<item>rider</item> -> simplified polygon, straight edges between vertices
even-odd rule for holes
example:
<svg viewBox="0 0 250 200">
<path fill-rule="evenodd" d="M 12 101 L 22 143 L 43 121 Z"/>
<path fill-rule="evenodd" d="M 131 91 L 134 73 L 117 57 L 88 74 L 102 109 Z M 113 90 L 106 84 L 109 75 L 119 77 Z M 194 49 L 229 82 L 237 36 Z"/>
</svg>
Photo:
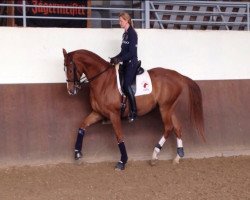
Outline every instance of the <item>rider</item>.
<svg viewBox="0 0 250 200">
<path fill-rule="evenodd" d="M 119 23 L 122 29 L 123 27 L 124 29 L 123 38 L 121 48 L 121 52 L 110 60 L 110 63 L 114 65 L 118 64 L 119 62 L 123 62 L 123 73 L 124 79 L 123 90 L 126 96 L 128 97 L 130 105 L 130 110 L 129 121 L 132 122 L 136 119 L 137 115 L 137 110 L 136 103 L 134 95 L 134 93 L 131 86 L 136 75 L 137 66 L 138 64 L 137 51 L 137 47 L 138 39 L 137 34 L 134 28 L 133 29 L 133 24 L 131 18 L 129 14 L 125 12 L 121 12 L 119 16 Z"/>
</svg>

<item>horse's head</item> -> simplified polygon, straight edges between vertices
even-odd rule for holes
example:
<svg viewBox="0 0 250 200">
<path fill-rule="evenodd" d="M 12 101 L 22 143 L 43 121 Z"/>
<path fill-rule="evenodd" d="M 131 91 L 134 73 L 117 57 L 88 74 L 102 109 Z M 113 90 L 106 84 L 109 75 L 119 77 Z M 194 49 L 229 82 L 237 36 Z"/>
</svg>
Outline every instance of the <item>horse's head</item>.
<svg viewBox="0 0 250 200">
<path fill-rule="evenodd" d="M 67 53 L 65 49 L 63 49 L 64 61 L 64 70 L 66 75 L 67 87 L 68 92 L 70 95 L 74 95 L 77 94 L 81 87 L 80 79 L 82 74 L 83 73 L 80 73 L 75 64 L 73 59 L 72 55 Z"/>
</svg>

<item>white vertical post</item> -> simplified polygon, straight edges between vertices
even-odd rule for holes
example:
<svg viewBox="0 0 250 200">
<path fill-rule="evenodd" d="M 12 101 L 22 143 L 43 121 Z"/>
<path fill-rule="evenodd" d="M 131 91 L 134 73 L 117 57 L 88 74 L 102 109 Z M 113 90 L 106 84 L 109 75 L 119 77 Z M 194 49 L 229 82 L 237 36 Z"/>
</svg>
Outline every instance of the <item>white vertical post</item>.
<svg viewBox="0 0 250 200">
<path fill-rule="evenodd" d="M 149 0 L 145 0 L 145 11 L 144 9 L 145 13 L 145 28 L 150 28 L 150 5 Z"/>
<path fill-rule="evenodd" d="M 247 3 L 247 28 L 248 26 L 247 30 L 250 31 L 250 3 Z"/>
<path fill-rule="evenodd" d="M 23 19 L 23 27 L 26 27 L 27 26 L 26 19 L 26 4 L 25 0 L 23 0 L 22 3 L 23 7 L 22 5 Z"/>
</svg>

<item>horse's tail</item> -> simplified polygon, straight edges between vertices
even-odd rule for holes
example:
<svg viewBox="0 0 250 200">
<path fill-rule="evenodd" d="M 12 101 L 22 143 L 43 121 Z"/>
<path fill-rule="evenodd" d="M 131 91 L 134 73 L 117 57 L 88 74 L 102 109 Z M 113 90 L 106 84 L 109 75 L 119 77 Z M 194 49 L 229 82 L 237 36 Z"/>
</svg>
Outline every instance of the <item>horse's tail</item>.
<svg viewBox="0 0 250 200">
<path fill-rule="evenodd" d="M 187 83 L 189 91 L 189 101 L 190 115 L 192 122 L 196 128 L 198 133 L 202 138 L 205 143 L 206 140 L 204 134 L 204 121 L 203 112 L 202 99 L 202 95 L 201 90 L 197 83 L 191 79 L 187 77 L 185 77 L 185 82 Z"/>
</svg>

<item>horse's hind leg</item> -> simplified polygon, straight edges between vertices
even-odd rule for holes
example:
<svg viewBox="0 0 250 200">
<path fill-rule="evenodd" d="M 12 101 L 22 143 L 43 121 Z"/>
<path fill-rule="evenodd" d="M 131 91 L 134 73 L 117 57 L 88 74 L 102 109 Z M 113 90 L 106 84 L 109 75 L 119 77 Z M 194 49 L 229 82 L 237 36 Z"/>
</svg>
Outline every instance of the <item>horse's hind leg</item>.
<svg viewBox="0 0 250 200">
<path fill-rule="evenodd" d="M 163 135 L 159 142 L 156 145 L 153 152 L 151 161 L 151 165 L 155 165 L 157 163 L 158 159 L 158 155 L 160 152 L 166 140 L 173 129 L 173 126 L 170 112 L 168 111 L 171 109 L 165 109 L 167 108 L 160 107 L 161 116 L 164 123 L 164 128 L 165 130 Z"/>
<path fill-rule="evenodd" d="M 174 164 L 178 164 L 180 159 L 180 158 L 184 157 L 184 150 L 182 141 L 181 136 L 182 138 L 182 129 L 180 123 L 177 118 L 175 114 L 173 114 L 172 117 L 171 117 L 174 128 L 174 132 L 176 136 L 177 142 L 177 154 L 174 160 L 173 161 Z"/>
<path fill-rule="evenodd" d="M 95 112 L 91 112 L 84 120 L 80 127 L 78 131 L 77 137 L 75 145 L 75 160 L 77 160 L 81 158 L 82 156 L 82 148 L 83 138 L 85 134 L 85 129 L 92 124 L 97 122 L 101 120 L 103 117 L 99 114 Z"/>
<path fill-rule="evenodd" d="M 151 161 L 151 165 L 156 165 L 156 164 L 158 160 L 158 155 L 160 152 L 167 138 L 165 138 L 164 134 L 158 143 L 157 143 L 154 149 Z"/>
</svg>

